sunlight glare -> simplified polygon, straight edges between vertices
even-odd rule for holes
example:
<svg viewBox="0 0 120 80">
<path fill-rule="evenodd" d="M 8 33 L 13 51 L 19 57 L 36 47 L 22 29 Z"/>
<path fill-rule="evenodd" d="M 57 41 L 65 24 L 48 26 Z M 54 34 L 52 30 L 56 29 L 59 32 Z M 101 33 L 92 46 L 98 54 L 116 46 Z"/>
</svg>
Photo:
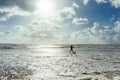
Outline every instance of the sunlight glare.
<svg viewBox="0 0 120 80">
<path fill-rule="evenodd" d="M 49 0 L 39 0 L 41 1 L 37 2 L 37 7 L 40 14 L 41 12 L 44 17 L 48 17 L 53 14 L 54 7 L 53 6 L 52 2 Z"/>
</svg>

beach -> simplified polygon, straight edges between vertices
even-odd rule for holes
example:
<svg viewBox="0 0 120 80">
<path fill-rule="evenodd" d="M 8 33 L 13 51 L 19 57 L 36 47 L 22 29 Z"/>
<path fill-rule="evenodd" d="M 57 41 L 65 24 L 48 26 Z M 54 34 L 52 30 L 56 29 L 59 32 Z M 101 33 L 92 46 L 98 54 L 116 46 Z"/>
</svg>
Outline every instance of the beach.
<svg viewBox="0 0 120 80">
<path fill-rule="evenodd" d="M 65 46 L 61 47 L 51 46 L 46 46 L 42 47 L 37 45 L 33 46 L 34 45 L 30 46 L 26 46 L 28 47 L 26 49 L 25 47 L 19 48 L 21 46 L 17 46 L 17 48 L 13 48 L 7 47 L 7 49 L 0 49 L 0 79 L 3 80 L 120 80 L 120 52 L 119 48 L 113 47 L 111 49 L 110 45 L 109 48 L 98 48 L 100 47 L 95 48 L 83 47 L 85 48 L 75 47 L 74 50 L 77 53 L 75 54 L 70 54 L 70 48 Z M 15 44 L 14 47 L 16 47 Z"/>
</svg>

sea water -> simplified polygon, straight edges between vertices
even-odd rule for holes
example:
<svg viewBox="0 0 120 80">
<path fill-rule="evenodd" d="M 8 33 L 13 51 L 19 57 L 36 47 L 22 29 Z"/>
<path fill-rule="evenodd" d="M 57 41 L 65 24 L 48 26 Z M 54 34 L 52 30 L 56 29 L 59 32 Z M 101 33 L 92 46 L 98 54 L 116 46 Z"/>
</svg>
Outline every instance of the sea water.
<svg viewBox="0 0 120 80">
<path fill-rule="evenodd" d="M 112 44 L 107 45 L 99 44 L 80 44 L 74 45 L 74 46 L 73 50 L 77 53 L 74 54 L 70 53 L 70 45 L 38 45 L 14 44 L 0 44 L 0 79 L 3 80 L 86 80 L 84 79 L 93 80 L 97 79 L 100 80 L 120 80 L 120 45 Z"/>
</svg>

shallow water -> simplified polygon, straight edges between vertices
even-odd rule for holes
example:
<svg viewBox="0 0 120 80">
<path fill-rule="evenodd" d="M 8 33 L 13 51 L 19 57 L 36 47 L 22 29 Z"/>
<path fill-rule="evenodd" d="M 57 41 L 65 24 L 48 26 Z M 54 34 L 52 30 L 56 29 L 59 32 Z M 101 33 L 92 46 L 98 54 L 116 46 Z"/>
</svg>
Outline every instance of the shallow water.
<svg viewBox="0 0 120 80">
<path fill-rule="evenodd" d="M 70 54 L 70 49 L 66 47 L 67 48 L 53 47 L 36 47 L 36 49 L 34 45 L 34 49 L 32 46 L 32 48 L 12 49 L 1 49 L 0 52 L 0 79 L 2 80 L 6 79 L 7 80 L 12 80 L 10 79 L 17 80 L 59 80 L 83 80 L 89 78 L 88 80 L 93 80 L 97 79 L 102 80 L 120 80 L 120 53 L 119 49 L 91 49 L 85 48 L 87 49 L 79 48 L 74 48 L 74 51 L 76 51 L 76 54 Z"/>
</svg>

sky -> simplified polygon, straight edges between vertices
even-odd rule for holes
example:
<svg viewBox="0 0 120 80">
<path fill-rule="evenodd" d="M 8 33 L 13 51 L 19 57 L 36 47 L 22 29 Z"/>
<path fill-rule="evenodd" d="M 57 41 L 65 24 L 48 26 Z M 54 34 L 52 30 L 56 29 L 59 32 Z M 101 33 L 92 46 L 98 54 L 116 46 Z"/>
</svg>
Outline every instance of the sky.
<svg viewBox="0 0 120 80">
<path fill-rule="evenodd" d="M 120 44 L 120 0 L 0 0 L 0 43 L 9 43 L 22 44 L 26 43 L 35 44 Z"/>
</svg>

